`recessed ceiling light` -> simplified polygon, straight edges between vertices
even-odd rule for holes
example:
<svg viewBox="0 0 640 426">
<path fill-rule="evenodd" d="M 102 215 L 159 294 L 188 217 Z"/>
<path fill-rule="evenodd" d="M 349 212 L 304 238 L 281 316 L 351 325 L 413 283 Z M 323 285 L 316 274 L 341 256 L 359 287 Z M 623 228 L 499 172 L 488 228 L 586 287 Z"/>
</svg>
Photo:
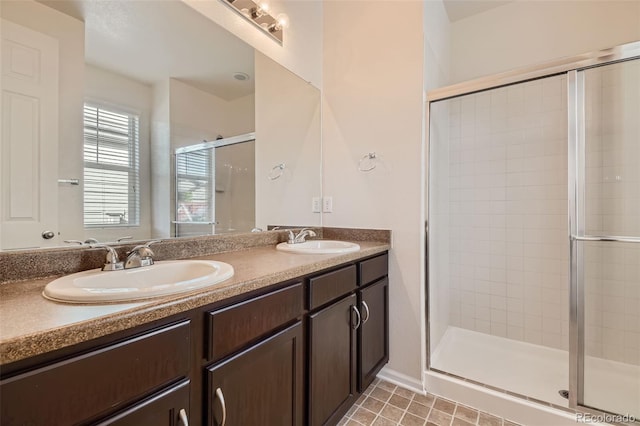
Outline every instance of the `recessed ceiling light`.
<svg viewBox="0 0 640 426">
<path fill-rule="evenodd" d="M 250 77 L 248 74 L 241 72 L 237 72 L 233 74 L 233 78 L 239 81 L 246 81 L 250 79 Z"/>
</svg>

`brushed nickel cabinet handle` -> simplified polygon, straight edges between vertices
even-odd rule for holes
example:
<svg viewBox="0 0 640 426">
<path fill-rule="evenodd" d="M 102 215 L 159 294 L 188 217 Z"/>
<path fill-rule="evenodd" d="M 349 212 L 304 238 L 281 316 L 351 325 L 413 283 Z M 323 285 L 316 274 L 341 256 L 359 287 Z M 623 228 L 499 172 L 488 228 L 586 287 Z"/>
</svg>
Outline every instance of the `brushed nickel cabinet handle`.
<svg viewBox="0 0 640 426">
<path fill-rule="evenodd" d="M 356 325 L 351 327 L 354 329 L 354 330 L 360 327 L 361 323 L 362 323 L 361 318 L 360 312 L 359 311 L 355 305 L 350 305 L 351 309 L 355 312 L 357 320 Z"/>
<path fill-rule="evenodd" d="M 368 306 L 366 302 L 363 299 L 362 304 L 365 310 L 366 316 L 366 318 L 363 318 L 362 323 L 364 324 L 369 320 L 370 316 L 370 311 Z"/>
<path fill-rule="evenodd" d="M 222 421 L 220 425 L 221 426 L 225 426 L 226 422 L 226 406 L 224 396 L 222 390 L 218 387 L 215 392 L 217 398 L 220 402 L 221 407 L 222 411 Z"/>
<path fill-rule="evenodd" d="M 180 425 L 183 426 L 189 426 L 188 416 L 185 409 L 184 408 L 179 410 L 179 417 Z"/>
</svg>

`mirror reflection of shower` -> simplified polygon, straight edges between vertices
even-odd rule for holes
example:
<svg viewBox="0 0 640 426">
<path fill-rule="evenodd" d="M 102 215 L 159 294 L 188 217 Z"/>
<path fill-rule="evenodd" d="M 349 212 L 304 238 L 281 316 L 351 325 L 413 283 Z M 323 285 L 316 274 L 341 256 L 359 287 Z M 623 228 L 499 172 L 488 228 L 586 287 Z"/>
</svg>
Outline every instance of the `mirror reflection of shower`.
<svg viewBox="0 0 640 426">
<path fill-rule="evenodd" d="M 179 148 L 175 152 L 175 208 L 174 233 L 175 237 L 249 231 L 255 226 L 255 133 L 203 142 Z"/>
</svg>

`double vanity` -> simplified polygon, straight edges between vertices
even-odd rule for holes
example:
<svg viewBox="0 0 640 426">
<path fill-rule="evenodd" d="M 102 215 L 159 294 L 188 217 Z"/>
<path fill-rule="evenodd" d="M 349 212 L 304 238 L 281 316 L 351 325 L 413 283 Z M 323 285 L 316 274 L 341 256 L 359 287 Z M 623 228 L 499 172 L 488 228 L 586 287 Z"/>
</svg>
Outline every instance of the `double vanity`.
<svg viewBox="0 0 640 426">
<path fill-rule="evenodd" d="M 180 261 L 168 260 L 168 247 L 157 246 L 163 260 L 151 266 L 104 272 L 87 271 L 75 274 L 76 279 L 93 273 L 92 288 L 106 291 L 87 292 L 100 295 L 94 304 L 68 304 L 45 299 L 41 294 L 52 278 L 36 279 L 0 284 L 0 311 L 3 317 L 0 332 L 1 379 L 0 384 L 0 423 L 4 425 L 43 424 L 166 425 L 335 425 L 388 360 L 388 241 L 357 240 L 357 244 L 335 241 L 311 240 L 298 244 L 250 244 L 248 249 L 236 244 L 232 250 Z M 218 283 L 173 294 L 162 292 L 150 300 L 117 299 L 135 287 L 135 273 L 145 277 L 141 292 L 170 288 L 168 281 L 196 282 L 207 275 L 227 276 Z M 106 278 L 120 274 L 126 284 L 109 291 Z M 72 274 L 58 280 L 73 282 Z M 119 303 L 106 303 L 109 294 Z M 286 239 L 283 231 L 278 242 Z"/>
</svg>

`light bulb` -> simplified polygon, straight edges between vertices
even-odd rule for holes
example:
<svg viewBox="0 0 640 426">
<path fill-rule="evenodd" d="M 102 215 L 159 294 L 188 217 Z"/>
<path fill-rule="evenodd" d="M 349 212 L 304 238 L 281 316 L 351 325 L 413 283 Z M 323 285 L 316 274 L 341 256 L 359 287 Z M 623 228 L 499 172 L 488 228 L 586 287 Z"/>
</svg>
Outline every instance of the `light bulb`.
<svg viewBox="0 0 640 426">
<path fill-rule="evenodd" d="M 270 8 L 269 4 L 266 2 L 261 2 L 257 4 L 258 8 L 258 13 L 262 16 L 268 13 Z"/>
<path fill-rule="evenodd" d="M 285 13 L 281 13 L 276 16 L 277 25 L 279 29 L 288 28 L 290 23 L 289 16 Z"/>
</svg>

